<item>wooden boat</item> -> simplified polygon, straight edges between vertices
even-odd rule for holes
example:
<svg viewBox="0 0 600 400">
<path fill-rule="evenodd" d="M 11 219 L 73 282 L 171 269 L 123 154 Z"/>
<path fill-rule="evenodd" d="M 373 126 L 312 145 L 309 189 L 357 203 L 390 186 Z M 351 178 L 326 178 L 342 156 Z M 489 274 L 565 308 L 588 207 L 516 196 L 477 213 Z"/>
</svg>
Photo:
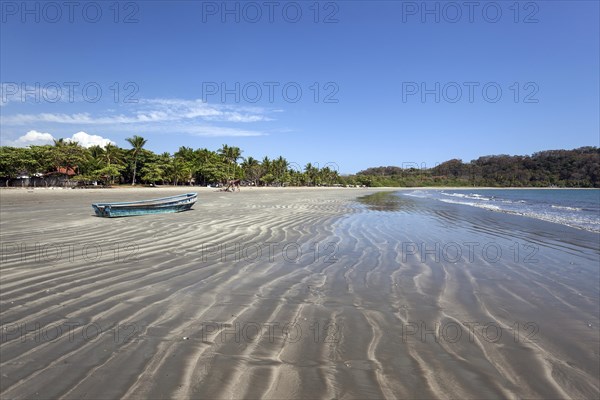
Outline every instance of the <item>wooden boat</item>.
<svg viewBox="0 0 600 400">
<path fill-rule="evenodd" d="M 120 217 L 142 215 L 164 213 L 171 213 L 185 211 L 191 209 L 197 200 L 197 193 L 188 193 L 180 195 L 162 198 L 147 200 L 129 202 L 95 203 L 92 206 L 97 216 L 102 217 Z"/>
</svg>

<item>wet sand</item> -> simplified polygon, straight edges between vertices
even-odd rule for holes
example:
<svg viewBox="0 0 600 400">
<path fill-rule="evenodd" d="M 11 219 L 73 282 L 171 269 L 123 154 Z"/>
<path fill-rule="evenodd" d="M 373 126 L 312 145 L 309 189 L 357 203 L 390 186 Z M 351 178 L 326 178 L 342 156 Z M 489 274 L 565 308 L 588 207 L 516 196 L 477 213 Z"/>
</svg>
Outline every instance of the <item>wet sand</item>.
<svg viewBox="0 0 600 400">
<path fill-rule="evenodd" d="M 528 218 L 420 199 L 411 199 L 369 189 L 244 189 L 239 193 L 224 193 L 202 188 L 192 212 L 116 219 L 94 218 L 90 203 L 97 201 L 125 201 L 184 193 L 185 188 L 158 189 L 60 190 L 0 190 L 0 234 L 2 264 L 0 270 L 0 394 L 2 398 L 134 399 L 181 398 L 322 398 L 326 399 L 415 398 L 509 398 L 598 399 L 600 384 L 599 235 Z"/>
</svg>

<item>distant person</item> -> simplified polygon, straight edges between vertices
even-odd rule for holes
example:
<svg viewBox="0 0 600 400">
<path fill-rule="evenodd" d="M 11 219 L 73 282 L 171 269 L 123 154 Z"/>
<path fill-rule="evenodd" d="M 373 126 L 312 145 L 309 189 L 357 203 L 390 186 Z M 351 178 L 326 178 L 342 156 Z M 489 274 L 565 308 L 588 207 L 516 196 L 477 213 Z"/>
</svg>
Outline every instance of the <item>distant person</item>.
<svg viewBox="0 0 600 400">
<path fill-rule="evenodd" d="M 239 193 L 240 189 L 240 187 L 241 179 L 236 179 L 234 180 L 230 180 L 227 182 L 227 186 L 225 189 L 225 191 L 229 191 L 229 188 L 232 188 L 232 191 L 235 192 L 236 187 Z"/>
</svg>

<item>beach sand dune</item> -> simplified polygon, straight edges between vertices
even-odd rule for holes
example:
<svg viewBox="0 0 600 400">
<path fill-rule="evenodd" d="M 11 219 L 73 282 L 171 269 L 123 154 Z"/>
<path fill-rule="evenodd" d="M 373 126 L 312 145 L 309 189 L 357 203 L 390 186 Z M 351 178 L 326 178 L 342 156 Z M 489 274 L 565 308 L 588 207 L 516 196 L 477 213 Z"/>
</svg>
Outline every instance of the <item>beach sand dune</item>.
<svg viewBox="0 0 600 400">
<path fill-rule="evenodd" d="M 192 212 L 114 219 L 93 217 L 92 201 L 122 201 L 167 196 L 186 189 L 165 189 L 63 190 L 2 190 L 0 194 L 2 260 L 0 286 L 0 391 L 2 398 L 133 399 L 160 398 L 337 398 L 341 399 L 370 398 L 597 398 L 599 393 L 599 336 L 598 235 L 539 221 L 482 210 L 464 211 L 460 206 L 397 198 L 381 192 L 356 203 L 355 198 L 377 192 L 369 189 L 244 189 L 238 194 L 202 189 Z M 519 253 L 509 250 L 516 242 Z"/>
</svg>

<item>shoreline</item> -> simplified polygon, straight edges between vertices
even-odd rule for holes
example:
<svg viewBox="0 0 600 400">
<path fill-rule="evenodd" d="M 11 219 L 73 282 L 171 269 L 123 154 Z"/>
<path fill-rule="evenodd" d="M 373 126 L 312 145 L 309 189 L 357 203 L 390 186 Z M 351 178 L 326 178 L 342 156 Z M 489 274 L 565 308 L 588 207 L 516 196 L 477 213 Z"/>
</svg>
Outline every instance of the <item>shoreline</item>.
<svg viewBox="0 0 600 400">
<path fill-rule="evenodd" d="M 403 190 L 502 190 L 600 190 L 600 188 L 572 187 L 497 187 L 447 186 L 406 187 L 346 187 L 320 186 L 287 186 L 283 187 L 267 186 L 242 186 L 242 190 Z M 219 191 L 217 187 L 195 186 L 181 186 L 163 185 L 154 187 L 137 185 L 133 186 L 122 185 L 111 187 L 63 187 L 56 186 L 46 187 L 0 187 L 0 191 L 7 191 L 20 190 L 24 191 L 39 190 L 65 190 L 98 191 L 104 190 L 108 191 L 125 190 L 171 190 L 192 191 L 196 190 L 211 191 Z"/>
<path fill-rule="evenodd" d="M 417 190 L 434 190 L 439 191 L 454 190 L 559 190 L 600 191 L 600 189 L 592 188 L 507 188 L 487 187 L 476 188 L 468 187 L 424 187 L 404 188 L 390 187 L 360 188 L 352 187 L 348 188 L 334 187 L 243 187 L 241 192 L 228 192 L 222 191 L 217 188 L 209 188 L 201 186 L 161 186 L 157 187 L 125 186 L 106 188 L 93 188 L 89 190 L 78 190 L 79 188 L 65 188 L 59 187 L 39 188 L 8 188 L 0 189 L 0 195 L 9 200 L 23 193 L 33 194 L 38 193 L 52 193 L 59 197 L 63 194 L 75 194 L 79 197 L 87 198 L 89 202 L 110 202 L 143 200 L 190 192 L 196 192 L 203 196 L 210 195 L 236 196 L 241 193 L 258 195 L 263 194 L 273 195 L 295 193 L 340 193 L 346 200 L 348 194 L 355 198 L 372 193 L 383 192 L 405 192 Z M 524 218 L 543 221 L 553 224 L 594 233 L 600 233 L 598 230 L 584 227 L 573 224 L 561 223 L 546 217 L 537 216 L 516 210 L 493 209 L 482 207 L 462 204 L 463 207 L 475 207 L 485 209 L 490 212 L 512 215 Z"/>
</svg>

